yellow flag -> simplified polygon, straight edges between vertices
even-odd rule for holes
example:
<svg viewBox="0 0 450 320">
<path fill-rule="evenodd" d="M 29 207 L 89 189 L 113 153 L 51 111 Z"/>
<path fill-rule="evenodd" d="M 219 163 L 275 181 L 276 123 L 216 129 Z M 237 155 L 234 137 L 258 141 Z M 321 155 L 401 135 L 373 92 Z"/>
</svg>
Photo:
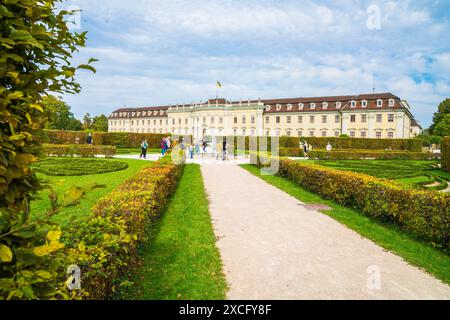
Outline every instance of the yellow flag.
<svg viewBox="0 0 450 320">
<path fill-rule="evenodd" d="M 217 86 L 218 88 L 222 88 L 222 84 L 218 81 L 217 82 Z"/>
</svg>

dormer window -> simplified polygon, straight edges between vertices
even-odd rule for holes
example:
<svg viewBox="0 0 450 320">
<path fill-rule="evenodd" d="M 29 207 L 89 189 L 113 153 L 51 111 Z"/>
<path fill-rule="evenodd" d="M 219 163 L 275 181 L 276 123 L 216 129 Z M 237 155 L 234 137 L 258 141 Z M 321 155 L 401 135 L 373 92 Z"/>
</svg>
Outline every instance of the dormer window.
<svg viewBox="0 0 450 320">
<path fill-rule="evenodd" d="M 356 101 L 354 100 L 352 101 L 351 102 L 351 108 L 356 108 Z"/>
<path fill-rule="evenodd" d="M 164 115 L 164 110 L 161 110 L 160 113 L 160 115 Z"/>
<path fill-rule="evenodd" d="M 304 104 L 303 103 L 299 103 L 298 107 L 299 105 L 299 110 L 303 110 L 304 108 Z"/>
<path fill-rule="evenodd" d="M 362 103 L 362 107 L 365 108 L 366 108 L 368 104 L 367 100 L 363 100 Z"/>
<path fill-rule="evenodd" d="M 279 103 L 276 107 L 276 110 L 279 111 L 280 111 L 282 107 Z"/>
<path fill-rule="evenodd" d="M 340 102 L 336 102 L 336 109 L 340 109 L 342 107 L 342 103 Z"/>
<path fill-rule="evenodd" d="M 271 109 L 271 106 L 269 105 L 266 106 L 266 110 L 268 113 Z"/>
<path fill-rule="evenodd" d="M 288 104 L 287 106 L 287 110 L 290 111 L 292 110 L 292 104 Z"/>
<path fill-rule="evenodd" d="M 382 107 L 383 105 L 383 100 L 379 99 L 378 101 L 377 99 L 377 107 Z"/>
<path fill-rule="evenodd" d="M 136 114 L 134 111 L 132 114 L 133 118 Z"/>
<path fill-rule="evenodd" d="M 311 103 L 310 106 L 311 110 L 315 110 L 316 106 L 316 104 L 315 103 Z"/>
<path fill-rule="evenodd" d="M 322 105 L 322 106 L 324 110 L 328 109 L 328 103 L 326 102 L 325 101 Z"/>
<path fill-rule="evenodd" d="M 395 105 L 395 100 L 393 99 L 389 99 L 389 107 L 394 107 Z"/>
</svg>

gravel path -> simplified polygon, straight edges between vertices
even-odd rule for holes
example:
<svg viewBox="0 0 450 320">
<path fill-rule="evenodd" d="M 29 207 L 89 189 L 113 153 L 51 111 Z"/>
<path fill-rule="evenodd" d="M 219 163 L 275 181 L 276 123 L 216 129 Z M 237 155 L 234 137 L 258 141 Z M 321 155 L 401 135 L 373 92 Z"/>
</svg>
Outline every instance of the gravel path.
<svg viewBox="0 0 450 320">
<path fill-rule="evenodd" d="M 450 299 L 450 287 L 417 268 L 406 263 L 399 257 L 384 250 L 380 247 L 320 212 L 308 210 L 296 199 L 256 177 L 239 167 L 216 164 L 204 164 L 202 170 L 206 189 L 210 202 L 210 210 L 215 226 L 219 249 L 224 263 L 224 271 L 231 288 L 228 294 L 228 299 L 428 299 Z"/>
</svg>

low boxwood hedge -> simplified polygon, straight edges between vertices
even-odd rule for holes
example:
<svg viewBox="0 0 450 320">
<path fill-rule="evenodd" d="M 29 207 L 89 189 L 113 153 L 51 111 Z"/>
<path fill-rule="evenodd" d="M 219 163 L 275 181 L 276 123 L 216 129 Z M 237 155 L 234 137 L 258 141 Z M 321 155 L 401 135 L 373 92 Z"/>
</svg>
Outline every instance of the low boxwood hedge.
<svg viewBox="0 0 450 320">
<path fill-rule="evenodd" d="M 43 153 L 48 157 L 72 157 L 77 156 L 85 158 L 94 157 L 99 155 L 103 155 L 107 158 L 113 157 L 117 152 L 116 147 L 112 146 L 85 145 L 57 145 L 43 144 Z"/>
<path fill-rule="evenodd" d="M 306 189 L 344 206 L 356 209 L 364 214 L 391 222 L 398 225 L 405 230 L 428 241 L 436 246 L 448 248 L 450 243 L 449 233 L 450 227 L 450 195 L 433 191 L 426 191 L 411 189 L 405 189 L 395 183 L 363 174 L 337 170 L 317 165 L 304 163 L 287 159 L 280 158 L 278 175 L 285 177 L 297 183 Z M 267 159 L 259 158 L 258 164 L 267 163 Z"/>
<path fill-rule="evenodd" d="M 67 250 L 70 263 L 79 266 L 82 272 L 82 290 L 76 293 L 78 298 L 99 299 L 105 299 L 121 286 L 121 281 L 139 265 L 138 245 L 146 239 L 146 232 L 154 219 L 158 218 L 162 212 L 171 194 L 175 191 L 178 180 L 181 176 L 184 164 L 174 165 L 169 157 L 167 157 L 142 170 L 126 181 L 114 191 L 99 201 L 93 208 L 93 216 L 88 220 L 72 227 L 66 234 L 64 240 L 67 245 Z"/>
<path fill-rule="evenodd" d="M 428 153 L 418 152 L 396 151 L 372 150 L 335 150 L 331 151 L 321 150 L 314 150 L 310 151 L 308 155 L 310 159 L 325 160 L 358 160 L 363 159 L 386 160 L 435 160 L 440 159 L 441 155 L 439 154 Z"/>
<path fill-rule="evenodd" d="M 298 148 L 281 148 L 280 146 L 279 151 L 279 155 L 285 157 L 304 157 L 304 152 L 302 149 Z"/>
<path fill-rule="evenodd" d="M 109 160 L 92 159 L 70 158 L 47 158 L 32 165 L 33 169 L 38 172 L 50 176 L 80 176 L 106 173 L 124 170 L 128 168 L 128 164 L 124 162 Z"/>
</svg>

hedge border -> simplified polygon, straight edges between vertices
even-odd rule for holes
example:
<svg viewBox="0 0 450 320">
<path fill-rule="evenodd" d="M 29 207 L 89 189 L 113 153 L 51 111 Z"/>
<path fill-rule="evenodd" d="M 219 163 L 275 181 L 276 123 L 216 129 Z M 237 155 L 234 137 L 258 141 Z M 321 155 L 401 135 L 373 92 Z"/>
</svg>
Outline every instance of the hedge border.
<svg viewBox="0 0 450 320">
<path fill-rule="evenodd" d="M 83 145 L 55 145 L 43 144 L 43 153 L 48 157 L 72 157 L 77 156 L 85 158 L 91 158 L 95 157 L 99 155 L 103 155 L 107 158 L 112 158 L 117 152 L 117 148 L 113 146 Z"/>
<path fill-rule="evenodd" d="M 442 156 L 439 154 L 435 154 L 431 153 L 399 151 L 367 150 L 335 150 L 331 151 L 319 150 L 313 150 L 308 153 L 310 159 L 325 160 L 359 160 L 363 159 L 386 160 L 439 160 Z"/>
<path fill-rule="evenodd" d="M 308 164 L 279 157 L 279 170 L 277 174 L 293 181 L 310 191 L 344 206 L 358 210 L 366 215 L 385 220 L 398 225 L 403 229 L 425 240 L 438 247 L 448 248 L 450 244 L 450 195 L 434 191 L 427 191 L 411 189 L 406 189 L 390 181 L 373 177 L 368 175 L 329 168 L 315 164 Z M 258 165 L 262 166 L 261 161 L 268 163 L 277 159 L 258 156 Z"/>
<path fill-rule="evenodd" d="M 140 263 L 138 252 L 138 245 L 146 240 L 146 235 L 153 222 L 158 218 L 163 211 L 171 195 L 175 190 L 184 168 L 184 164 L 173 164 L 169 155 L 150 166 L 141 170 L 105 197 L 99 200 L 93 208 L 93 215 L 89 220 L 71 228 L 68 233 L 65 240 L 69 243 L 68 256 L 70 262 L 80 267 L 82 271 L 82 291 L 78 292 L 78 297 L 98 300 L 107 298 L 120 287 L 120 281 L 136 270 Z"/>
<path fill-rule="evenodd" d="M 442 169 L 446 171 L 450 172 L 450 137 L 446 137 L 442 139 L 441 147 L 442 157 Z"/>
</svg>

